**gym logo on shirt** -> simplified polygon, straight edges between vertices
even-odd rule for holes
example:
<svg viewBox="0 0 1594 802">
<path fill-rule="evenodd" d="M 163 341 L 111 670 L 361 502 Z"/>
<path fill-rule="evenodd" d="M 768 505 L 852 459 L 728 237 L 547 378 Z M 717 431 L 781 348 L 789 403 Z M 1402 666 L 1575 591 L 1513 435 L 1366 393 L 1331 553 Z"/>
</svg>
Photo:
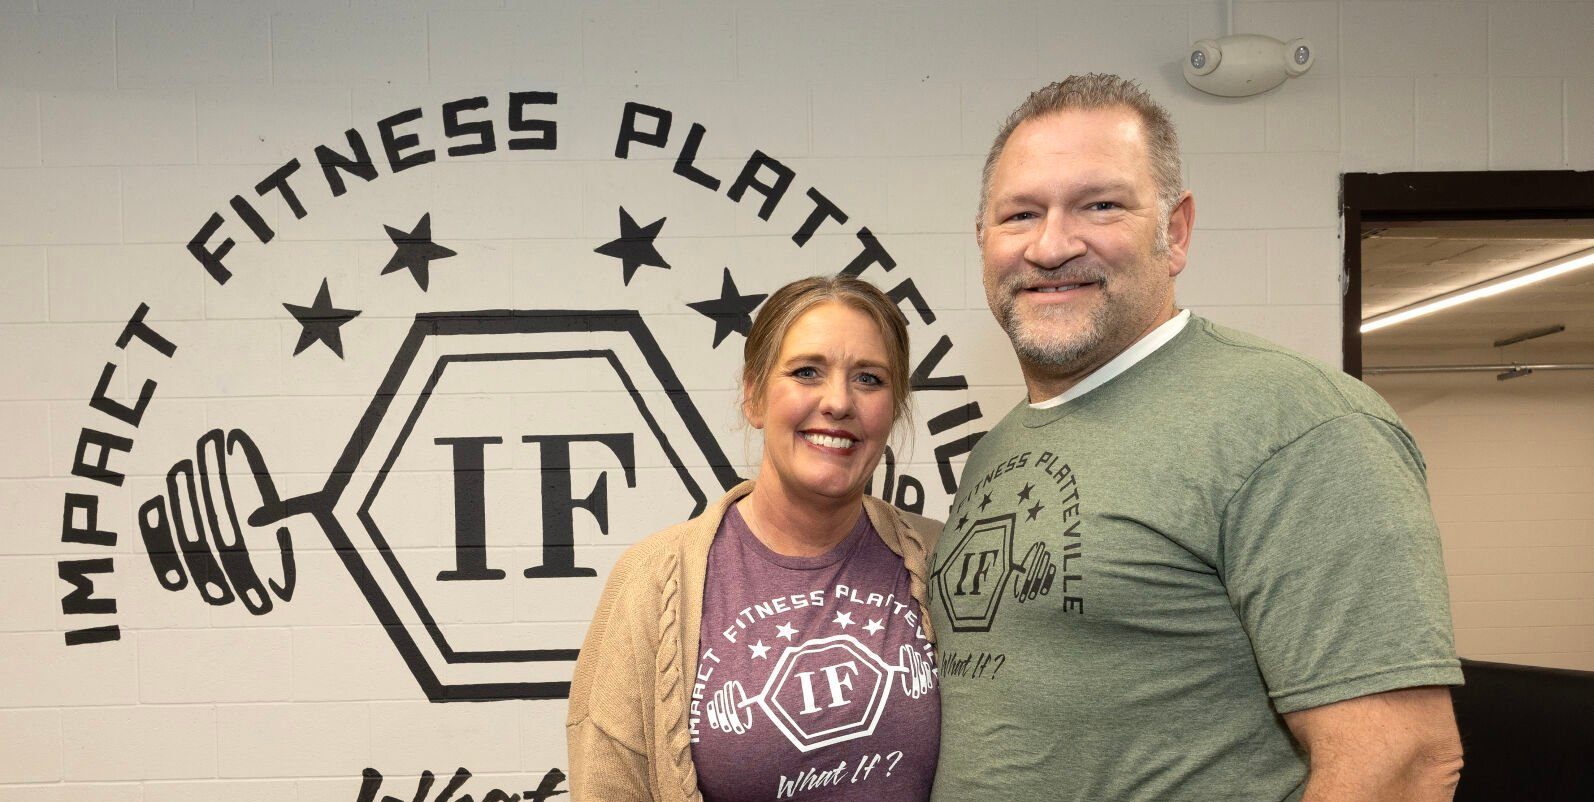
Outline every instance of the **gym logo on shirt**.
<svg viewBox="0 0 1594 802">
<path fill-rule="evenodd" d="M 978 480 L 961 490 L 942 537 L 951 547 L 937 549 L 938 562 L 930 580 L 954 630 L 983 632 L 992 629 L 1004 598 L 1022 604 L 1060 590 L 1063 612 L 1084 613 L 1083 575 L 1074 563 L 1083 556 L 1078 479 L 1070 466 L 1054 453 L 1024 451 L 1001 461 Z M 1049 535 L 1061 539 L 1060 556 L 1055 554 Z M 1015 543 L 1029 542 L 1020 554 Z"/>
<path fill-rule="evenodd" d="M 803 753 L 871 735 L 895 694 L 915 700 L 935 690 L 936 676 L 931 645 L 917 619 L 916 604 L 836 585 L 828 597 L 820 590 L 797 598 L 806 606 L 837 608 L 813 637 L 798 640 L 804 634 L 781 616 L 764 616 L 752 626 L 739 625 L 726 630 L 719 648 L 748 648 L 752 659 L 773 661 L 766 682 L 752 696 L 739 680 L 725 681 L 712 693 L 707 689 L 722 658 L 711 645 L 702 654 L 692 696 L 689 730 L 696 742 L 700 724 L 737 736 L 751 731 L 762 720 L 768 720 L 797 749 Z M 915 643 L 900 645 L 890 663 L 869 644 L 883 642 L 887 616 L 898 615 L 915 628 Z"/>
</svg>

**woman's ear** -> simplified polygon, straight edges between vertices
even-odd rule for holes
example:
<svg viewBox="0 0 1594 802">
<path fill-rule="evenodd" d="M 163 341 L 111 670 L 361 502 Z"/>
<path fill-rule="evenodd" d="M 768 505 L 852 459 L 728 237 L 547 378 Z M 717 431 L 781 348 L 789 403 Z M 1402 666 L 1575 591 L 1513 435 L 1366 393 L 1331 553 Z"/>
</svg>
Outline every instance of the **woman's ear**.
<svg viewBox="0 0 1594 802">
<path fill-rule="evenodd" d="M 764 426 L 763 410 L 757 405 L 751 395 L 751 391 L 744 386 L 742 396 L 742 411 L 744 418 L 753 429 L 761 430 Z"/>
</svg>

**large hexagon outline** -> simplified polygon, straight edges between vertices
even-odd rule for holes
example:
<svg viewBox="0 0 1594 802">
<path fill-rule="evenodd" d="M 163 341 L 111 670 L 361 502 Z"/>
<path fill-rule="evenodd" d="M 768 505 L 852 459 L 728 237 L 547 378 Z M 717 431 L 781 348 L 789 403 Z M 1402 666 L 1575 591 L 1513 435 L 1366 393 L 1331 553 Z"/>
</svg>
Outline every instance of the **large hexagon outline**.
<svg viewBox="0 0 1594 802">
<path fill-rule="evenodd" d="M 794 746 L 804 753 L 832 744 L 843 742 L 872 734 L 884 712 L 890 694 L 892 667 L 853 636 L 842 634 L 810 641 L 785 649 L 774 667 L 763 691 L 757 698 L 757 702 L 769 718 Z M 864 713 L 856 723 L 845 724 L 810 734 L 780 705 L 773 701 L 789 678 L 789 672 L 799 657 L 826 650 L 836 646 L 843 647 L 876 673 L 876 682 L 864 709 Z M 843 732 L 820 741 L 812 742 L 814 738 L 838 731 Z"/>
<path fill-rule="evenodd" d="M 442 668 L 485 663 L 518 663 L 542 661 L 574 661 L 577 649 L 511 650 L 496 652 L 457 652 L 448 647 L 412 585 L 368 515 L 369 499 L 390 466 L 425 402 L 419 402 L 396 435 L 384 461 L 367 493 L 356 493 L 362 504 L 354 513 L 384 559 L 374 561 L 398 587 L 397 593 L 384 593 L 383 584 L 339 520 L 336 510 L 346 501 L 348 489 L 364 481 L 357 468 L 376 442 L 384 419 L 429 337 L 467 335 L 614 332 L 628 336 L 675 412 L 678 421 L 704 458 L 714 480 L 727 489 L 740 481 L 638 312 L 627 310 L 586 311 L 572 310 L 527 311 L 420 313 L 322 492 L 324 515 L 318 515 L 335 548 L 428 697 L 435 701 L 511 698 L 562 698 L 568 696 L 569 681 L 519 682 L 515 681 L 447 682 L 439 675 Z M 675 454 L 631 381 L 623 379 L 665 452 Z M 673 462 L 695 502 L 693 516 L 706 506 L 707 498 L 678 459 Z M 607 357 L 620 375 L 626 375 L 612 349 Z M 411 614 L 426 632 L 412 632 Z M 433 665 L 428 658 L 432 649 L 443 665 Z M 440 368 L 429 379 L 433 384 L 441 374 Z"/>
<path fill-rule="evenodd" d="M 992 625 L 1006 585 L 1011 576 L 1011 564 L 1013 553 L 1013 542 L 1017 524 L 1016 514 L 1011 513 L 1004 515 L 975 521 L 967 533 L 948 554 L 947 561 L 942 565 L 937 589 L 954 631 L 988 631 Z M 986 601 L 986 608 L 979 616 L 964 616 L 959 614 L 948 586 L 950 579 L 950 569 L 976 535 L 986 532 L 993 528 L 1000 528 L 1002 532 L 1000 544 L 1003 552 L 997 566 L 1003 573 Z"/>
</svg>

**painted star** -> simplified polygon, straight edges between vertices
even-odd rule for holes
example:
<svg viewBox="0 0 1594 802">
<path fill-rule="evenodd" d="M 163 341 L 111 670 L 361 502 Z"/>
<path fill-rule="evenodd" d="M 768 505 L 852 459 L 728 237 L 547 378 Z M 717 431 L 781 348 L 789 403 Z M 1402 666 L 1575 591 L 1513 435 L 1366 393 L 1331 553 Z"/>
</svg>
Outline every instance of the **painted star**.
<svg viewBox="0 0 1594 802">
<path fill-rule="evenodd" d="M 764 645 L 761 640 L 757 643 L 749 646 L 751 653 L 751 659 L 768 659 L 767 655 L 771 647 Z"/>
<path fill-rule="evenodd" d="M 884 629 L 882 622 L 878 620 L 870 619 L 867 625 L 864 626 L 863 629 L 873 635 L 877 634 Z"/>
<path fill-rule="evenodd" d="M 284 303 L 283 305 L 301 325 L 302 331 L 293 354 L 297 356 L 315 342 L 322 342 L 340 358 L 344 357 L 339 329 L 344 324 L 361 314 L 361 310 L 343 309 L 332 306 L 327 279 L 324 278 L 312 306 L 307 307 Z"/>
<path fill-rule="evenodd" d="M 788 623 L 778 624 L 777 632 L 777 636 L 789 640 L 793 640 L 798 631 Z"/>
<path fill-rule="evenodd" d="M 455 256 L 457 252 L 432 242 L 430 227 L 430 213 L 425 213 L 412 231 L 407 232 L 391 226 L 383 225 L 397 250 L 380 273 L 384 275 L 407 268 L 422 291 L 427 291 L 429 284 L 429 263 L 433 260 Z"/>
<path fill-rule="evenodd" d="M 854 624 L 850 613 L 837 612 L 836 617 L 834 618 L 832 623 L 839 624 L 844 631 L 847 626 Z"/>
<path fill-rule="evenodd" d="M 962 515 L 959 520 L 956 527 L 957 530 L 961 530 L 965 526 L 968 521 L 968 516 Z"/>
<path fill-rule="evenodd" d="M 1018 497 L 1020 501 L 1026 501 L 1030 500 L 1034 485 L 1031 483 L 1026 483 L 1025 487 L 1019 492 Z"/>
<path fill-rule="evenodd" d="M 1031 521 L 1037 520 L 1038 514 L 1046 507 L 1039 502 L 1037 502 L 1035 506 L 1026 511 L 1028 515 L 1026 520 Z"/>
<path fill-rule="evenodd" d="M 988 493 L 983 495 L 982 501 L 979 506 L 981 512 L 983 512 L 988 505 L 992 503 L 992 496 Z"/>
<path fill-rule="evenodd" d="M 688 303 L 689 307 L 714 320 L 715 326 L 714 338 L 712 347 L 716 348 L 732 331 L 747 337 L 752 325 L 752 312 L 766 298 L 768 294 L 757 294 L 743 295 L 739 293 L 727 266 L 723 271 L 722 288 L 718 299 Z"/>
<path fill-rule="evenodd" d="M 646 226 L 639 226 L 622 206 L 619 210 L 621 233 L 619 237 L 594 249 L 596 253 L 621 259 L 623 268 L 623 284 L 628 285 L 638 268 L 643 265 L 670 269 L 670 265 L 659 253 L 655 246 L 654 239 L 659 234 L 666 219 L 662 218 Z"/>
</svg>

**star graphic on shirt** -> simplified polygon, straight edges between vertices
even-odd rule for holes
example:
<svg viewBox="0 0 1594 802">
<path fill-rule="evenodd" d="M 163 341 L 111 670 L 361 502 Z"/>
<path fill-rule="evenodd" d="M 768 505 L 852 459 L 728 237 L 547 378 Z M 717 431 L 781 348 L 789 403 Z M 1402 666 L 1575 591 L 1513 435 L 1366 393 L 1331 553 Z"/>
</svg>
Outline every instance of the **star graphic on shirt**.
<svg viewBox="0 0 1594 802">
<path fill-rule="evenodd" d="M 983 495 L 982 501 L 979 506 L 981 512 L 984 512 L 987 506 L 992 503 L 992 496 L 988 493 Z"/>
<path fill-rule="evenodd" d="M 1026 501 L 1031 500 L 1031 493 L 1034 488 L 1033 483 L 1026 483 L 1025 487 L 1019 492 L 1018 497 L 1020 501 Z"/>
<path fill-rule="evenodd" d="M 1031 521 L 1037 520 L 1037 517 L 1041 511 L 1046 507 L 1039 502 L 1037 502 L 1035 506 L 1026 511 L 1028 515 L 1026 520 Z"/>
<path fill-rule="evenodd" d="M 961 530 L 966 524 L 969 518 L 965 515 L 962 515 L 959 520 L 956 527 L 957 530 Z"/>
<path fill-rule="evenodd" d="M 863 629 L 873 635 L 877 634 L 884 629 L 882 622 L 878 620 L 870 619 L 868 624 L 863 627 Z"/>
<path fill-rule="evenodd" d="M 850 613 L 837 612 L 836 616 L 832 623 L 839 624 L 843 630 L 848 626 L 854 624 Z"/>
<path fill-rule="evenodd" d="M 777 632 L 777 636 L 789 640 L 793 640 L 798 631 L 788 623 L 778 624 Z"/>
<path fill-rule="evenodd" d="M 422 291 L 427 291 L 429 282 L 429 263 L 433 260 L 455 256 L 457 252 L 433 242 L 430 230 L 430 215 L 426 212 L 411 232 L 390 226 L 383 226 L 397 249 L 381 272 L 383 275 L 407 269 Z"/>
<path fill-rule="evenodd" d="M 619 237 L 596 248 L 595 252 L 621 260 L 623 269 L 623 284 L 628 285 L 639 267 L 644 265 L 670 269 L 669 263 L 659 254 L 654 241 L 661 231 L 666 218 L 661 218 L 646 226 L 640 226 L 622 206 L 619 210 L 621 232 Z"/>
<path fill-rule="evenodd" d="M 757 643 L 749 646 L 752 654 L 750 659 L 767 659 L 767 655 L 771 647 L 764 645 L 761 640 Z"/>
</svg>

